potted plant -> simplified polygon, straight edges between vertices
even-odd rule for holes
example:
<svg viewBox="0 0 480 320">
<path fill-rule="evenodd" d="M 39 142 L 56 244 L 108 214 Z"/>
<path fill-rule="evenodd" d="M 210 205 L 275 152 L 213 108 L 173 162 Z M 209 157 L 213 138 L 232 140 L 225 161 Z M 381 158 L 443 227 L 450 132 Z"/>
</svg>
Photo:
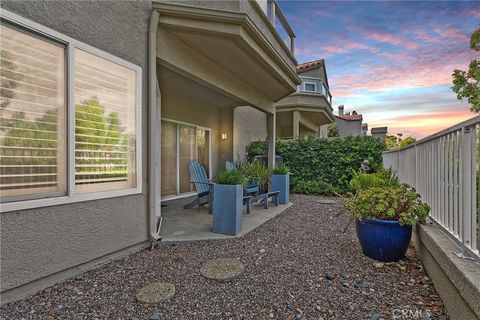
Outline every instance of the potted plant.
<svg viewBox="0 0 480 320">
<path fill-rule="evenodd" d="M 397 261 L 404 258 L 411 238 L 412 231 L 412 227 L 419 223 L 424 223 L 430 210 L 429 206 L 421 201 L 420 196 L 413 188 L 404 184 L 396 187 L 371 187 L 363 190 L 359 190 L 352 198 L 346 200 L 346 204 L 355 218 L 357 236 L 364 254 L 373 259 L 385 262 Z"/>
<path fill-rule="evenodd" d="M 272 187 L 272 191 L 279 191 L 279 204 L 285 204 L 289 203 L 289 193 L 290 185 L 289 172 L 289 168 L 284 165 L 275 167 L 272 171 L 272 175 L 271 179 Z"/>
<path fill-rule="evenodd" d="M 223 171 L 217 175 L 216 182 L 213 186 L 213 232 L 231 235 L 236 235 L 241 231 L 242 227 L 243 199 L 243 188 L 246 182 L 245 176 L 239 170 L 233 170 L 231 171 Z"/>
<path fill-rule="evenodd" d="M 260 194 L 264 193 L 268 191 L 268 182 L 271 175 L 271 170 L 261 161 L 256 160 L 247 164 L 245 168 L 244 168 L 247 179 L 255 180 L 258 184 Z"/>
</svg>

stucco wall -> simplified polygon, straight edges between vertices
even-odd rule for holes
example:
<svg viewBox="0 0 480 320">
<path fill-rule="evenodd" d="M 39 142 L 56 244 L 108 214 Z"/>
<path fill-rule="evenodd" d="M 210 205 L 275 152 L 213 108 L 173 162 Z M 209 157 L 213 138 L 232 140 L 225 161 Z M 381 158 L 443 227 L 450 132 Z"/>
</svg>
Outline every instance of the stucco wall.
<svg viewBox="0 0 480 320">
<path fill-rule="evenodd" d="M 54 277 L 59 272 L 139 244 L 148 240 L 147 227 L 147 170 L 143 170 L 143 194 L 20 211 L 1 213 L 1 292 L 14 288 L 10 293 L 20 290 L 19 286 L 27 284 L 33 288 L 41 281 L 28 283 L 47 276 Z M 143 68 L 142 95 L 142 141 L 143 167 L 147 169 L 147 45 L 148 25 L 151 13 L 151 3 L 144 1 L 11 1 L 5 0 L 0 3 L 3 8 L 138 65 Z M 44 278 L 41 283 L 46 283 Z"/>
<path fill-rule="evenodd" d="M 246 146 L 252 141 L 261 140 L 265 140 L 267 135 L 266 118 L 266 114 L 251 107 L 247 106 L 242 106 L 234 109 L 233 118 L 234 116 L 233 149 L 234 161 L 239 157 L 245 160 Z"/>
<path fill-rule="evenodd" d="M 362 122 L 360 121 L 347 121 L 337 118 L 335 118 L 335 123 L 337 126 L 340 137 L 357 136 L 361 135 L 361 126 Z"/>
</svg>

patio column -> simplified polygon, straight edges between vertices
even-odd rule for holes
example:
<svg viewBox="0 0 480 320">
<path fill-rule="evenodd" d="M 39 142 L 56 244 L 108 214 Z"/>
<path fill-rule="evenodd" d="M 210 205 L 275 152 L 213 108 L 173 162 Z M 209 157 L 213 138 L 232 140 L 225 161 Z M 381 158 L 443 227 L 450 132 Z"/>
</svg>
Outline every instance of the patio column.
<svg viewBox="0 0 480 320">
<path fill-rule="evenodd" d="M 293 138 L 296 139 L 299 137 L 299 131 L 300 115 L 299 111 L 293 111 Z"/>
<path fill-rule="evenodd" d="M 272 169 L 275 165 L 275 116 L 275 112 L 272 114 L 267 114 L 267 130 L 268 152 L 268 166 Z"/>
</svg>

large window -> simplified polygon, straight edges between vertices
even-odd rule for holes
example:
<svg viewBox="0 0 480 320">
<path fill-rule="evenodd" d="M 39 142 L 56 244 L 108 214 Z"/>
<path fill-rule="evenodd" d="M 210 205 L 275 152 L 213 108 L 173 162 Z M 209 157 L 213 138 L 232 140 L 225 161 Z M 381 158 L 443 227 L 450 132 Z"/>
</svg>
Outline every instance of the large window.
<svg viewBox="0 0 480 320">
<path fill-rule="evenodd" d="M 135 186 L 135 84 L 135 72 L 78 49 L 75 52 L 75 184 L 77 192 L 86 192 L 130 188 Z"/>
<path fill-rule="evenodd" d="M 60 194 L 66 192 L 65 161 L 65 118 L 66 110 L 65 47 L 2 25 L 0 29 L 0 90 L 1 95 L 0 110 L 0 189 L 2 200 L 18 200 L 37 197 L 47 194 Z"/>
<path fill-rule="evenodd" d="M 141 68 L 8 12 L 3 10 L 0 28 L 0 173 L 0 190 L 2 210 L 10 210 L 129 194 L 141 192 L 140 147 L 140 130 L 139 125 Z"/>
</svg>

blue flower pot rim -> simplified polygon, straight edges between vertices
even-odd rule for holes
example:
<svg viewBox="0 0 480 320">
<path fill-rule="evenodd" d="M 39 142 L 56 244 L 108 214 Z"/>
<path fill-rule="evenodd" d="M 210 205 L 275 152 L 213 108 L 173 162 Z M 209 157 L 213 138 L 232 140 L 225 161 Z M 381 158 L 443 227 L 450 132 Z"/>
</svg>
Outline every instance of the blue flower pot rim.
<svg viewBox="0 0 480 320">
<path fill-rule="evenodd" d="M 358 219 L 357 217 L 357 220 L 361 223 L 365 223 L 381 225 L 393 225 L 403 227 L 412 227 L 408 225 L 400 225 L 399 221 L 397 220 L 387 220 L 369 219 L 364 218 Z"/>
</svg>

